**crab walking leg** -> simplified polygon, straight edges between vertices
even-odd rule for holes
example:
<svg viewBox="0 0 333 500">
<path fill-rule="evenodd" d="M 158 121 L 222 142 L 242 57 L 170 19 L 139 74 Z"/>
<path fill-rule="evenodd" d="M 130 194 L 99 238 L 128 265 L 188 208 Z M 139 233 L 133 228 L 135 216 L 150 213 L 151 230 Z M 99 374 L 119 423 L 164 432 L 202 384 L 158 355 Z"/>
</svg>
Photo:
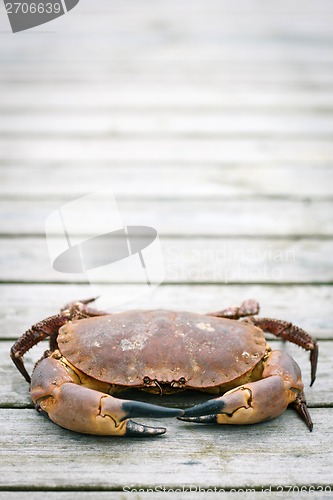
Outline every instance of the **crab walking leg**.
<svg viewBox="0 0 333 500">
<path fill-rule="evenodd" d="M 67 323 L 68 319 L 60 313 L 49 317 L 35 324 L 20 337 L 14 344 L 11 349 L 10 354 L 12 360 L 17 368 L 26 380 L 30 384 L 31 378 L 24 365 L 23 357 L 26 352 L 41 341 L 56 334 L 61 326 Z"/>
<path fill-rule="evenodd" d="M 50 419 L 60 426 L 73 431 L 90 434 L 124 436 L 152 436 L 166 433 L 166 429 L 161 427 L 150 427 L 133 422 L 128 418 L 135 417 L 153 417 L 157 418 L 174 417 L 183 414 L 183 410 L 160 407 L 145 403 L 119 399 L 104 393 L 83 386 L 77 385 L 67 369 L 57 360 L 53 358 L 44 358 L 37 364 L 32 376 L 31 387 L 31 396 L 38 411 L 47 413 Z"/>
<path fill-rule="evenodd" d="M 94 301 L 99 297 L 94 297 L 87 299 L 82 299 L 77 301 L 73 301 L 67 304 L 61 308 L 61 313 L 67 313 L 71 318 L 80 319 L 91 317 L 101 316 L 111 314 L 109 313 L 86 305 Z"/>
<path fill-rule="evenodd" d="M 317 341 L 302 329 L 291 323 L 286 321 L 269 318 L 252 318 L 247 321 L 249 321 L 260 328 L 265 332 L 269 332 L 282 339 L 293 343 L 309 351 L 310 351 L 311 377 L 310 387 L 315 382 L 318 357 L 318 350 L 319 350 Z"/>
<path fill-rule="evenodd" d="M 214 422 L 221 424 L 250 424 L 272 419 L 284 412 L 288 405 L 292 404 L 305 420 L 308 427 L 312 430 L 313 425 L 308 411 L 303 393 L 303 386 L 300 369 L 296 362 L 285 352 L 276 350 L 271 352 L 264 364 L 262 379 L 242 385 L 226 392 L 223 396 L 185 410 L 184 417 L 178 417 L 182 420 L 205 423 Z"/>
<path fill-rule="evenodd" d="M 72 302 L 63 307 L 60 314 L 53 315 L 37 323 L 31 327 L 15 342 L 10 351 L 10 355 L 15 365 L 29 384 L 31 380 L 29 374 L 24 366 L 23 357 L 26 352 L 41 341 L 49 337 L 50 343 L 50 348 L 53 352 L 57 347 L 57 337 L 59 328 L 71 320 L 97 316 L 102 316 L 108 314 L 107 312 L 101 311 L 87 307 L 87 304 L 97 299 L 91 298 L 89 299 L 73 302 Z"/>
</svg>

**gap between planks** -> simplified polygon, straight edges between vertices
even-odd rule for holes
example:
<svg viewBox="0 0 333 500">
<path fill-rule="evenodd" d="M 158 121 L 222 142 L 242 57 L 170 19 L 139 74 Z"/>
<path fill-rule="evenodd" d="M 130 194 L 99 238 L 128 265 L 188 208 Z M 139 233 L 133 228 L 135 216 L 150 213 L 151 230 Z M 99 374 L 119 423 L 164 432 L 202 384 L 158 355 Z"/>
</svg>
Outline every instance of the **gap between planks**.
<svg viewBox="0 0 333 500">
<path fill-rule="evenodd" d="M 47 488 L 61 484 L 63 488 L 99 488 L 118 489 L 129 483 L 133 486 L 149 487 L 161 484 L 170 486 L 189 485 L 232 487 L 256 486 L 270 484 L 275 486 L 290 484 L 331 484 L 333 460 L 331 451 L 332 437 L 333 408 L 313 408 L 312 412 L 317 431 L 309 432 L 296 414 L 289 410 L 274 420 L 256 425 L 243 427 L 233 426 L 207 426 L 188 424 L 171 419 L 167 423 L 168 431 L 166 435 L 157 439 L 145 440 L 87 436 L 69 432 L 58 427 L 32 410 L 0 410 L 1 427 L 4 431 L 1 436 L 1 487 L 14 488 L 19 483 L 21 488 Z M 290 467 L 291 463 L 297 463 L 297 467 Z M 147 420 L 148 425 L 157 421 Z"/>
<path fill-rule="evenodd" d="M 145 289 L 138 285 L 100 285 L 99 290 L 101 297 L 118 297 L 118 304 L 106 309 L 113 312 L 131 309 L 152 309 L 161 308 L 175 310 L 187 310 L 200 313 L 219 310 L 232 305 L 236 305 L 249 298 L 253 298 L 259 301 L 261 309 L 260 315 L 291 321 L 319 339 L 333 339 L 333 318 L 332 313 L 333 287 L 324 285 L 252 285 L 248 284 L 242 285 L 229 284 L 219 285 L 187 285 L 180 283 L 176 285 L 161 285 L 149 294 L 144 293 Z M 0 329 L 2 338 L 14 340 L 32 325 L 40 320 L 58 312 L 64 304 L 74 300 L 82 299 L 92 296 L 92 291 L 89 285 L 78 285 L 70 284 L 60 285 L 52 283 L 49 284 L 0 284 Z M 96 308 L 100 307 L 96 301 Z"/>
<path fill-rule="evenodd" d="M 155 269 L 150 276 L 151 282 L 156 283 L 157 278 L 164 283 L 226 284 L 231 283 L 257 284 L 292 283 L 327 284 L 332 283 L 331 259 L 333 248 L 333 240 L 285 239 L 245 239 L 216 237 L 205 240 L 201 238 L 195 239 L 182 239 L 160 238 L 161 250 L 151 261 L 152 269 L 148 264 L 147 273 Z M 1 265 L 0 276 L 1 281 L 6 283 L 13 282 L 63 282 L 86 283 L 88 278 L 82 273 L 58 273 L 52 266 L 45 238 L 22 238 L 17 240 L 9 239 L 2 239 L 0 249 L 2 260 L 6 265 Z M 117 283 L 138 284 L 142 283 L 141 268 L 136 268 L 136 276 L 133 268 L 129 269 L 124 259 L 113 266 L 109 273 L 101 272 L 96 268 L 90 280 L 95 283 Z M 48 243 L 52 248 L 53 255 L 60 255 L 65 249 L 64 238 L 48 237 Z M 156 274 L 156 269 L 161 271 Z"/>
<path fill-rule="evenodd" d="M 160 236 L 196 239 L 200 237 L 207 239 L 212 237 L 260 239 L 264 237 L 268 239 L 289 238 L 293 240 L 301 238 L 310 238 L 318 240 L 322 238 L 332 238 L 333 230 L 333 221 L 331 215 L 333 203 L 322 199 L 305 201 L 296 200 L 258 199 L 231 198 L 222 200 L 202 199 L 191 200 L 178 198 L 168 199 L 150 199 L 136 200 L 117 197 L 117 205 L 125 225 L 143 225 L 154 227 Z M 0 201 L 0 238 L 42 237 L 45 233 L 45 222 L 48 216 L 68 201 L 65 196 L 58 195 L 53 199 L 44 199 L 40 196 L 36 199 L 28 198 L 24 200 L 10 198 L 5 201 Z M 107 199 L 100 194 L 89 207 L 81 207 L 70 232 L 78 237 L 88 237 L 96 233 L 96 227 L 101 227 L 101 235 L 109 226 L 110 209 Z"/>
</svg>

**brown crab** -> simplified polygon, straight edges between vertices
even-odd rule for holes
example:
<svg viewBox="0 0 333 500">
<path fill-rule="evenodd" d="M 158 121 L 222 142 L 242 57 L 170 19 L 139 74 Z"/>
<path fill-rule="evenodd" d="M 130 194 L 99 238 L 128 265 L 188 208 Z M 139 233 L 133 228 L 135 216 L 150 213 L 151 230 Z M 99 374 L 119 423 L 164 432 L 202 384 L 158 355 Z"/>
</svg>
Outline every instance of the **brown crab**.
<svg viewBox="0 0 333 500">
<path fill-rule="evenodd" d="M 198 422 L 215 422 L 219 424 L 251 424 L 279 416 L 290 404 L 296 409 L 312 431 L 312 422 L 305 401 L 300 369 L 295 361 L 285 351 L 271 350 L 264 337 L 264 330 L 292 342 L 310 351 L 311 369 L 311 386 L 315 379 L 318 351 L 317 342 L 304 331 L 288 322 L 272 319 L 253 317 L 260 308 L 254 300 L 245 301 L 241 306 L 203 315 L 189 312 L 175 312 L 162 310 L 134 311 L 111 314 L 88 307 L 89 300 L 68 304 L 61 312 L 34 325 L 16 341 L 11 350 L 11 356 L 16 366 L 31 386 L 31 396 L 37 410 L 47 414 L 58 425 L 77 432 L 106 435 L 155 435 L 165 433 L 165 428 L 150 427 L 132 422 L 131 417 L 178 417 L 183 420 Z M 159 394 L 191 389 L 222 395 L 186 410 L 161 407 L 145 403 L 120 399 L 111 395 L 128 388 L 136 388 Z M 22 357 L 28 350 L 46 337 L 50 337 L 50 349 L 35 366 L 31 379 L 24 365 Z M 250 317 L 242 321 L 236 320 L 246 316 Z"/>
</svg>

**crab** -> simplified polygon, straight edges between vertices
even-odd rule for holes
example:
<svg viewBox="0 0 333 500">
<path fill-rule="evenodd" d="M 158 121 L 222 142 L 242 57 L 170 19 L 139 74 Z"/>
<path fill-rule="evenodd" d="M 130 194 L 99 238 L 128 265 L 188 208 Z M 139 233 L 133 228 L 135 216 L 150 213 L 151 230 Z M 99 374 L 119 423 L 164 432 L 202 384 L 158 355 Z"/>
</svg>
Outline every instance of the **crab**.
<svg viewBox="0 0 333 500">
<path fill-rule="evenodd" d="M 282 339 L 290 341 L 310 351 L 311 371 L 311 386 L 315 379 L 318 354 L 318 342 L 303 330 L 285 321 L 257 317 L 259 306 L 255 300 L 247 300 L 238 307 L 230 307 L 220 311 L 204 314 L 163 310 L 136 310 L 111 314 L 88 306 L 94 299 L 69 303 L 57 314 L 35 324 L 16 341 L 11 350 L 11 358 L 27 382 L 31 383 L 31 397 L 37 410 L 62 427 L 76 432 L 100 435 L 127 436 L 153 436 L 165 433 L 165 427 L 152 427 L 134 422 L 131 417 L 178 418 L 185 421 L 224 424 L 252 424 L 278 417 L 290 404 L 301 416 L 311 431 L 313 426 L 304 395 L 300 368 L 291 356 L 283 350 L 271 350 L 265 339 L 264 332 L 269 332 Z M 118 398 L 116 394 L 128 388 L 133 388 L 159 394 L 166 394 L 189 389 L 213 393 L 215 397 L 185 410 Z M 49 336 L 50 347 L 35 366 L 31 378 L 24 365 L 23 356 L 29 349 Z"/>
</svg>

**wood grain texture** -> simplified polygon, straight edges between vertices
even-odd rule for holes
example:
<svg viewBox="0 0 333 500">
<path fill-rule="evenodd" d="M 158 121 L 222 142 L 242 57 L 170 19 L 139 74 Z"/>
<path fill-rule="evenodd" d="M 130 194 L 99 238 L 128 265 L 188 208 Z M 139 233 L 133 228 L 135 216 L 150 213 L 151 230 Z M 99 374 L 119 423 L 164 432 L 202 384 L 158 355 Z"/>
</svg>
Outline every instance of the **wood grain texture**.
<svg viewBox="0 0 333 500">
<path fill-rule="evenodd" d="M 333 406 L 333 383 L 332 378 L 328 375 L 332 372 L 333 366 L 333 341 L 322 341 L 320 344 L 320 353 L 317 378 L 313 386 L 309 388 L 310 380 L 310 371 L 309 354 L 298 347 L 293 345 L 285 345 L 278 341 L 273 339 L 268 341 L 273 349 L 281 349 L 287 351 L 297 362 L 300 366 L 303 374 L 304 389 L 309 407 L 328 407 Z M 9 357 L 9 353 L 12 342 L 2 341 L 0 344 L 0 357 L 2 360 L 0 387 L 0 407 L 5 408 L 31 408 L 32 404 L 29 394 L 28 385 L 17 370 Z M 161 405 L 173 405 L 183 407 L 187 407 L 212 397 L 211 395 L 203 395 L 195 393 L 174 396 L 156 397 L 148 396 L 141 392 L 124 393 L 119 397 L 148 401 L 154 404 Z M 48 343 L 44 342 L 34 348 L 25 355 L 25 364 L 29 373 L 31 373 L 35 362 L 40 359 L 46 349 L 48 349 Z"/>
<path fill-rule="evenodd" d="M 125 165 L 111 165 L 106 163 L 113 158 L 100 158 L 103 145 L 87 141 L 84 148 L 78 145 L 80 141 L 74 139 L 68 142 L 50 141 L 40 141 L 38 149 L 31 140 L 24 144 L 20 142 L 20 149 L 12 143 L 10 149 L 14 155 L 22 155 L 9 164 L 8 169 L 0 168 L 0 194 L 7 199 L 51 199 L 72 198 L 96 191 L 112 190 L 117 199 L 126 198 L 137 200 L 164 199 L 170 201 L 181 199 L 185 203 L 199 200 L 210 201 L 228 201 L 233 198 L 239 200 L 272 198 L 298 200 L 305 202 L 313 200 L 332 200 L 333 170 L 330 165 L 331 157 L 325 157 L 325 144 L 308 142 L 287 145 L 290 151 L 286 153 L 284 158 L 277 158 L 287 144 L 274 144 L 280 153 L 273 153 L 271 158 L 266 157 L 266 149 L 262 143 L 258 152 L 261 157 L 258 162 L 256 156 L 251 149 L 258 147 L 252 140 L 244 144 L 231 140 L 227 146 L 216 140 L 187 142 L 177 141 L 173 144 L 168 141 L 121 141 L 105 140 L 105 146 L 115 155 L 118 145 L 126 156 L 112 159 L 132 163 Z M 294 155 L 300 163 L 307 163 L 302 168 L 291 165 Z M 44 145 L 49 159 L 35 157 L 43 151 Z M 213 158 L 220 150 L 230 158 Z M 273 157 L 281 166 L 267 165 Z M 96 154 L 92 159 L 88 150 L 91 144 Z M 308 147 L 313 148 L 314 156 L 307 152 Z M 163 162 L 158 167 L 151 161 Z M 6 146 L 0 150 L 0 155 L 6 151 Z M 53 153 L 65 157 L 56 159 Z M 159 155 L 159 159 L 153 157 L 155 152 Z M 316 162 L 316 169 L 312 167 L 312 162 Z M 169 151 L 164 157 L 163 153 L 165 149 Z M 327 142 L 328 147 L 333 149 L 331 143 Z M 187 167 L 183 165 L 183 161 L 187 162 Z"/>
<path fill-rule="evenodd" d="M 311 238 L 330 237 L 333 231 L 333 223 L 331 215 L 333 208 L 333 202 L 319 198 L 315 199 L 302 200 L 271 199 L 267 204 L 267 195 L 260 199 L 258 195 L 254 195 L 252 200 L 250 196 L 218 200 L 193 199 L 185 200 L 178 197 L 172 200 L 172 210 L 170 210 L 170 199 L 145 199 L 135 200 L 117 197 L 117 203 L 125 225 L 146 225 L 156 228 L 159 234 L 179 237 L 196 235 L 202 237 L 218 236 L 277 237 L 292 237 L 307 236 Z M 5 236 L 26 235 L 34 235 L 45 236 L 45 221 L 50 214 L 68 201 L 64 195 L 51 199 L 38 199 L 34 198 L 24 200 L 11 198 L 0 202 L 0 234 Z M 104 224 L 107 216 L 106 203 L 101 200 L 95 202 L 89 209 L 82 207 L 72 228 L 72 234 L 90 235 L 98 225 Z M 191 219 L 191 226 L 187 223 Z"/>
<path fill-rule="evenodd" d="M 33 83 L 25 82 L 23 87 L 19 82 L 13 82 L 9 90 L 3 82 L 0 87 L 9 92 L 10 100 L 4 91 L 0 93 L 0 106 L 3 116 L 9 117 L 41 115 L 50 120 L 50 115 L 56 119 L 63 114 L 67 116 L 76 115 L 79 111 L 85 116 L 90 116 L 94 113 L 109 114 L 116 112 L 144 113 L 148 112 L 154 115 L 160 112 L 173 112 L 191 115 L 201 112 L 208 112 L 221 115 L 235 113 L 242 115 L 251 112 L 264 115 L 271 120 L 275 115 L 280 121 L 285 113 L 291 114 L 306 113 L 319 120 L 322 113 L 328 118 L 333 107 L 333 91 L 330 89 L 307 86 L 302 87 L 303 77 L 297 87 L 290 85 L 265 85 L 261 84 L 251 85 L 247 84 L 247 92 L 240 92 L 240 85 L 229 87 L 227 92 L 221 90 L 218 84 L 213 80 L 204 85 L 197 85 L 195 81 L 178 84 L 176 88 L 162 82 L 144 83 L 126 81 L 123 85 L 110 81 L 107 86 L 102 80 L 90 85 L 80 82 L 80 87 L 71 82 L 57 84 L 57 93 L 52 93 L 53 83 Z M 228 67 L 228 73 L 233 69 L 239 71 L 243 70 L 245 74 L 250 71 L 257 75 L 260 68 L 264 74 L 269 70 L 280 74 L 284 70 L 288 76 L 290 70 L 282 64 L 280 68 L 273 64 L 249 65 L 244 61 L 234 66 Z M 314 61 L 315 66 L 305 67 L 315 78 L 318 69 L 324 71 L 333 71 L 325 65 L 317 65 Z"/>
<path fill-rule="evenodd" d="M 196 485 L 231 487 L 291 484 L 330 484 L 333 462 L 330 443 L 332 432 L 332 408 L 320 408 L 311 410 L 319 432 L 309 433 L 297 416 L 289 410 L 276 420 L 245 428 L 229 426 L 196 426 L 173 420 L 167 422 L 168 432 L 164 437 L 143 441 L 139 439 L 128 439 L 86 436 L 65 431 L 39 415 L 34 410 L 0 409 L 1 427 L 6 426 L 6 433 L 1 435 L 1 466 L 2 472 L 0 483 L 2 487 L 46 488 L 53 488 L 61 484 L 62 488 L 98 488 L 121 489 L 126 485 L 130 487 L 147 487 L 161 484 L 170 487 Z M 243 438 L 246 430 L 246 446 Z M 147 469 L 154 472 L 147 475 Z M 297 467 L 290 466 L 297 463 Z"/>
<path fill-rule="evenodd" d="M 137 308 L 142 309 L 162 308 L 177 310 L 186 310 L 201 313 L 222 309 L 231 305 L 239 305 L 244 299 L 255 298 L 260 302 L 260 315 L 291 321 L 319 339 L 328 339 L 333 340 L 333 318 L 332 311 L 333 291 L 331 285 L 231 285 L 187 285 L 183 284 L 158 286 L 151 294 L 139 296 L 140 286 L 119 284 L 110 286 L 100 284 L 101 297 L 119 296 L 119 304 L 109 308 L 110 312 Z M 16 339 L 33 324 L 45 318 L 58 312 L 64 304 L 74 300 L 88 298 L 93 294 L 89 285 L 60 284 L 4 284 L 0 286 L 0 325 L 1 339 Z M 133 289 L 138 292 L 136 298 L 129 300 L 129 296 L 134 296 Z"/>
<path fill-rule="evenodd" d="M 269 137 L 274 135 L 275 139 L 283 138 L 326 137 L 333 137 L 333 123 L 331 117 L 324 114 L 287 114 L 276 116 L 252 112 L 248 114 L 240 113 L 208 113 L 208 112 L 181 114 L 175 110 L 165 110 L 164 112 L 146 113 L 138 112 L 119 112 L 89 113 L 88 115 L 72 112 L 69 121 L 66 114 L 54 113 L 52 118 L 44 113 L 38 114 L 6 116 L 0 119 L 0 133 L 9 136 L 21 136 L 25 138 L 44 137 L 63 138 L 68 137 L 73 138 L 77 137 L 88 139 L 108 137 L 147 137 L 151 138 L 168 137 L 208 137 L 212 138 L 239 137 L 246 135 L 246 137 Z"/>
</svg>

